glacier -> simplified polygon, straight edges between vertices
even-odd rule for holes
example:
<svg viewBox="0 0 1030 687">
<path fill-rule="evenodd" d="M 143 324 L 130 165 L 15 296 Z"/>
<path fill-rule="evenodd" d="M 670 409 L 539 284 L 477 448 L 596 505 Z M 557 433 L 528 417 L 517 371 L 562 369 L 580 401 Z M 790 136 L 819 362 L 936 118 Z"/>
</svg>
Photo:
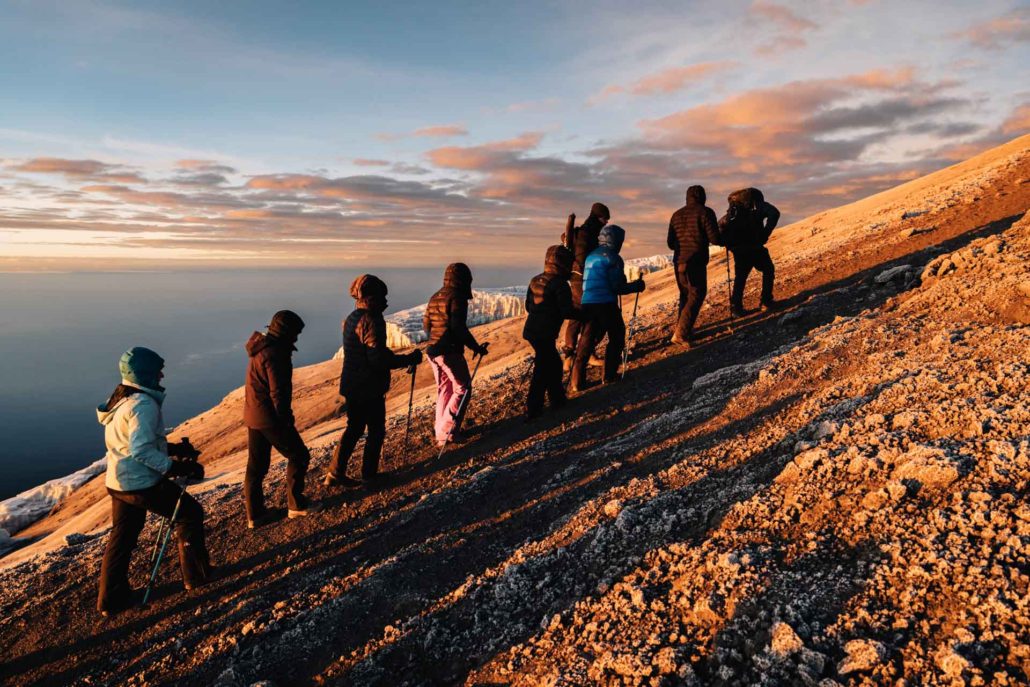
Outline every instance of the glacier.
<svg viewBox="0 0 1030 687">
<path fill-rule="evenodd" d="M 84 484 L 106 469 L 106 458 L 102 458 L 69 475 L 48 481 L 0 502 L 0 548 L 4 548 L 4 542 L 9 541 L 10 535 L 16 532 L 48 514 L 58 503 Z"/>
</svg>

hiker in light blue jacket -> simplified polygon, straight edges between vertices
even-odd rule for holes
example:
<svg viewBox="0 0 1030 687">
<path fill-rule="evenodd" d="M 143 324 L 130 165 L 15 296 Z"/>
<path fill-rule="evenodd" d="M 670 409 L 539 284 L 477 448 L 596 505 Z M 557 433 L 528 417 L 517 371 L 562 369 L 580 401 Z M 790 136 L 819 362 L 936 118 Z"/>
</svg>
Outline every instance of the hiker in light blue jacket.
<svg viewBox="0 0 1030 687">
<path fill-rule="evenodd" d="M 627 283 L 623 260 L 619 254 L 625 237 L 625 231 L 617 225 L 607 225 L 600 231 L 598 248 L 590 253 L 585 263 L 582 303 L 584 314 L 588 321 L 585 331 L 580 336 L 572 374 L 571 387 L 573 391 L 583 390 L 586 379 L 586 367 L 596 345 L 607 333 L 608 343 L 605 359 L 603 382 L 608 383 L 615 380 L 625 341 L 625 328 L 619 303 L 619 295 L 643 292 L 645 287 L 643 278 Z"/>
<path fill-rule="evenodd" d="M 204 468 L 194 460 L 178 460 L 174 458 L 195 459 L 198 454 L 187 441 L 168 445 L 161 409 L 165 396 L 164 389 L 160 384 L 164 362 L 158 354 L 146 348 L 135 347 L 123 354 L 118 364 L 122 379 L 107 402 L 97 408 L 98 421 L 105 427 L 107 469 L 105 483 L 112 502 L 112 526 L 101 568 L 98 610 L 106 616 L 121 611 L 133 604 L 133 592 L 128 579 L 129 564 L 148 511 L 169 518 L 182 494 L 175 528 L 184 583 L 187 589 L 204 584 L 212 574 L 204 539 L 203 512 L 199 503 L 168 478 L 172 477 L 203 478 Z"/>
</svg>

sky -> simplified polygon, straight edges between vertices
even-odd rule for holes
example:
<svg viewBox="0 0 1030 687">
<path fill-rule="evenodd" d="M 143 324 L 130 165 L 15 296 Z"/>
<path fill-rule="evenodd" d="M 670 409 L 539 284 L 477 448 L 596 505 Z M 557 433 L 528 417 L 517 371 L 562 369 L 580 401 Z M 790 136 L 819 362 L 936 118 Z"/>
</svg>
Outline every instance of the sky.
<svg viewBox="0 0 1030 687">
<path fill-rule="evenodd" d="M 594 200 L 605 202 L 628 235 L 624 254 L 633 257 L 663 252 L 667 222 L 689 185 L 701 183 L 720 215 L 730 190 L 757 185 L 790 221 L 888 188 L 1030 132 L 1030 1 L 755 0 L 708 2 L 269 2 L 91 2 L 75 0 L 0 0 L 0 198 L 0 270 L 150 269 L 156 265 L 225 267 L 430 266 L 461 260 L 485 267 L 535 264 L 559 237 L 568 212 L 584 218 Z"/>
</svg>

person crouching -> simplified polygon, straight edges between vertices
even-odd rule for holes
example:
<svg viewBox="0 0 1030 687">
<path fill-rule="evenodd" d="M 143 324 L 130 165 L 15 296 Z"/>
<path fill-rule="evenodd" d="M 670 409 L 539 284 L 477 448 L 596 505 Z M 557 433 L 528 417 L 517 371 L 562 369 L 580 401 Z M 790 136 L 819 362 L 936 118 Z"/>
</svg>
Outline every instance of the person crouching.
<svg viewBox="0 0 1030 687">
<path fill-rule="evenodd" d="M 617 225 L 607 225 L 599 233 L 599 246 L 588 257 L 585 264 L 582 309 L 588 320 L 585 330 L 580 336 L 572 374 L 571 389 L 577 393 L 585 387 L 587 364 L 596 346 L 607 333 L 608 339 L 603 371 L 603 383 L 615 381 L 625 341 L 625 327 L 619 302 L 620 295 L 644 292 L 645 285 L 643 278 L 628 283 L 624 271 L 624 262 L 619 254 L 625 237 L 625 231 Z"/>
<path fill-rule="evenodd" d="M 112 525 L 101 568 L 97 608 L 106 617 L 132 606 L 134 593 L 128 579 L 131 556 L 145 523 L 147 511 L 170 519 L 178 501 L 179 508 L 174 525 L 184 586 L 188 590 L 204 584 L 213 574 L 205 541 L 202 506 L 169 478 L 178 477 L 203 479 L 204 467 L 194 460 L 198 453 L 185 441 L 173 444 L 167 442 L 162 413 L 165 392 L 162 386 L 164 360 L 151 349 L 135 347 L 123 353 L 118 364 L 122 381 L 114 390 L 107 402 L 97 407 L 98 421 L 104 426 L 107 466 L 105 483 L 112 505 Z"/>
<path fill-rule="evenodd" d="M 406 355 L 396 354 L 387 347 L 386 325 L 383 314 L 387 306 L 388 289 L 385 283 L 374 275 L 361 275 L 351 284 L 350 294 L 355 300 L 356 308 L 343 323 L 342 345 L 344 354 L 340 383 L 340 394 L 346 398 L 347 425 L 331 461 L 324 480 L 326 486 L 359 486 L 363 483 L 373 483 L 378 475 L 380 453 L 385 439 L 386 395 L 390 385 L 390 370 L 419 365 L 423 356 L 418 350 Z M 346 477 L 348 462 L 359 440 L 368 429 L 363 454 L 360 482 Z"/>
<path fill-rule="evenodd" d="M 555 343 L 564 321 L 571 320 L 578 323 L 582 318 L 580 311 L 575 305 L 569 281 L 575 255 L 567 248 L 559 244 L 547 248 L 544 272 L 531 279 L 527 292 L 525 303 L 527 314 L 522 337 L 529 342 L 534 351 L 533 370 L 526 402 L 526 420 L 531 420 L 541 415 L 546 395 L 553 410 L 561 407 L 566 401 L 562 380 L 563 373 L 562 362 Z"/>
</svg>

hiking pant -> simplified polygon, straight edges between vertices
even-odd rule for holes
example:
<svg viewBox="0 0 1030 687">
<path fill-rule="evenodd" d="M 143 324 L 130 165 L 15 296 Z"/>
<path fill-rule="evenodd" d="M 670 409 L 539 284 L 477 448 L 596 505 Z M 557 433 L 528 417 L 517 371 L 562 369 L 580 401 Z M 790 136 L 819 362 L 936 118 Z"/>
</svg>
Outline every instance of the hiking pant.
<svg viewBox="0 0 1030 687">
<path fill-rule="evenodd" d="M 582 389 L 586 379 L 586 368 L 597 344 L 607 335 L 608 341 L 604 363 L 603 382 L 610 382 L 616 378 L 625 342 L 625 329 L 621 309 L 617 303 L 586 304 L 581 307 L 585 315 L 589 318 L 584 329 L 580 335 L 572 375 L 572 387 Z"/>
<path fill-rule="evenodd" d="M 357 394 L 346 397 L 347 425 L 336 448 L 328 469 L 330 475 L 337 478 L 345 477 L 349 460 L 360 438 L 368 429 L 363 454 L 361 474 L 363 479 L 371 479 L 378 474 L 379 462 L 385 437 L 385 421 L 386 417 L 385 396 L 379 395 L 366 396 Z"/>
<path fill-rule="evenodd" d="M 437 386 L 436 410 L 434 428 L 436 442 L 450 441 L 454 432 L 460 427 L 463 418 L 459 414 L 462 398 L 471 393 L 471 382 L 470 373 L 463 352 L 457 352 L 430 357 L 429 360 Z"/>
<path fill-rule="evenodd" d="M 287 483 L 288 507 L 295 510 L 305 503 L 303 494 L 305 477 L 310 461 L 310 454 L 294 425 L 290 425 L 262 428 L 248 428 L 248 460 L 244 483 L 244 496 L 247 515 L 248 519 L 256 519 L 266 512 L 264 501 L 263 481 L 270 467 L 272 447 L 278 450 L 288 461 L 286 473 Z"/>
<path fill-rule="evenodd" d="M 542 411 L 546 395 L 549 399 L 551 407 L 555 408 L 564 404 L 566 400 L 563 384 L 563 374 L 561 358 L 555 346 L 554 340 L 529 340 L 534 352 L 534 365 L 527 397 L 527 414 L 531 417 L 538 416 Z"/>
<path fill-rule="evenodd" d="M 562 348 L 563 353 L 568 357 L 572 356 L 576 353 L 579 338 L 586 323 L 578 320 L 568 320 L 566 323 L 564 344 Z M 581 301 L 583 293 L 583 280 L 581 275 L 574 274 L 569 282 L 572 294 L 573 304 L 578 310 L 581 306 Z"/>
<path fill-rule="evenodd" d="M 205 543 L 202 506 L 192 496 L 183 493 L 179 487 L 167 478 L 162 478 L 157 484 L 146 489 L 131 491 L 119 491 L 108 488 L 112 507 L 112 525 L 101 567 L 97 610 L 118 610 L 130 603 L 132 590 L 128 578 L 131 556 L 145 523 L 147 512 L 154 512 L 165 518 L 172 516 L 177 500 L 182 496 L 174 526 L 182 575 L 185 584 L 192 587 L 202 584 L 210 574 L 210 563 Z"/>
<path fill-rule="evenodd" d="M 694 326 L 707 292 L 707 256 L 703 254 L 693 256 L 685 262 L 675 264 L 676 276 L 679 293 L 678 318 L 676 332 L 681 339 L 689 339 L 693 334 Z"/>
<path fill-rule="evenodd" d="M 731 249 L 734 265 L 734 282 L 730 304 L 743 310 L 743 297 L 746 281 L 752 269 L 757 269 L 762 275 L 761 304 L 771 303 L 773 299 L 773 292 L 775 269 L 768 250 L 763 246 L 747 246 Z"/>
</svg>

